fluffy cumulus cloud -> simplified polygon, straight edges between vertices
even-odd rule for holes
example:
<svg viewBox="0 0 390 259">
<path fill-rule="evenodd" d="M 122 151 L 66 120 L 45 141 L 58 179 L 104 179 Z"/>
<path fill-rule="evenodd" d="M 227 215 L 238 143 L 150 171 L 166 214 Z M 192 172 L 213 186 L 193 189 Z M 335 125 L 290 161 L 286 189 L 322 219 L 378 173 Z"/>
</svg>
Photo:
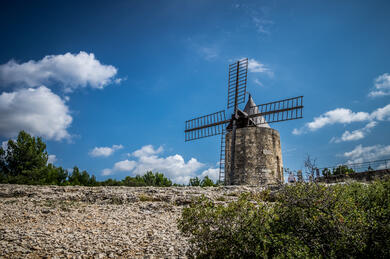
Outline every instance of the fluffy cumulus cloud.
<svg viewBox="0 0 390 259">
<path fill-rule="evenodd" d="M 42 85 L 49 85 L 53 83 L 58 83 L 66 88 L 66 90 L 71 91 L 75 88 L 88 86 L 101 89 L 110 83 L 121 82 L 114 78 L 117 73 L 117 68 L 111 65 L 103 65 L 96 59 L 94 54 L 82 51 L 77 54 L 68 53 L 61 55 L 49 55 L 38 61 L 31 60 L 24 63 L 19 63 L 12 60 L 0 66 L 0 85 L 12 85 L 32 87 L 36 87 Z"/>
<path fill-rule="evenodd" d="M 390 95 L 390 74 L 388 73 L 384 73 L 376 78 L 374 81 L 374 89 L 370 91 L 369 96 L 370 97 L 375 97 L 386 96 Z"/>
<path fill-rule="evenodd" d="M 0 136 L 9 138 L 17 136 L 19 131 L 24 130 L 31 134 L 41 136 L 47 139 L 60 140 L 69 138 L 70 136 L 67 130 L 71 123 L 72 119 L 68 108 L 63 99 L 44 86 L 36 88 L 22 89 L 12 92 L 3 92 L 0 96 Z"/>
<path fill-rule="evenodd" d="M 111 147 L 96 147 L 92 150 L 89 153 L 90 156 L 95 157 L 107 157 L 111 155 L 116 151 L 121 149 L 124 147 L 121 145 L 114 145 Z"/>
<path fill-rule="evenodd" d="M 219 168 L 210 168 L 206 170 L 205 170 L 201 173 L 200 177 L 203 178 L 206 176 L 207 176 L 215 182 L 217 182 L 219 179 Z"/>
<path fill-rule="evenodd" d="M 354 112 L 349 109 L 342 108 L 338 108 L 327 112 L 319 116 L 314 118 L 313 121 L 306 123 L 303 127 L 298 129 L 294 129 L 292 133 L 296 135 L 302 134 L 311 131 L 315 131 L 328 125 L 339 124 L 349 124 L 355 122 L 369 122 L 364 128 L 350 132 L 346 131 L 341 138 L 333 138 L 332 142 L 350 141 L 364 138 L 371 129 L 376 126 L 378 121 L 390 120 L 390 104 L 377 109 L 370 113 L 366 112 Z"/>
<path fill-rule="evenodd" d="M 120 161 L 116 163 L 115 163 L 114 167 L 114 171 L 131 171 L 136 166 L 136 162 L 135 161 L 123 160 L 124 161 Z"/>
<path fill-rule="evenodd" d="M 126 159 L 127 160 L 120 161 L 116 163 L 115 163 L 113 168 L 107 168 L 103 170 L 102 171 L 102 175 L 105 176 L 111 175 L 117 172 L 130 172 L 134 169 L 137 164 L 135 161 L 131 161 Z"/>
<path fill-rule="evenodd" d="M 139 158 L 144 157 L 152 156 L 161 153 L 163 151 L 163 147 L 162 146 L 158 147 L 160 148 L 154 149 L 152 145 L 148 145 L 144 146 L 140 149 L 133 152 L 132 155 Z"/>
<path fill-rule="evenodd" d="M 314 120 L 313 121 L 308 123 L 307 126 L 310 130 L 316 130 L 321 128 L 327 125 L 329 125 L 337 123 L 348 124 L 354 122 L 365 121 L 369 119 L 370 118 L 369 113 L 363 112 L 356 112 L 358 113 L 353 112 L 349 109 L 339 108 L 332 110 L 325 113 L 318 117 L 314 118 Z"/>
<path fill-rule="evenodd" d="M 334 137 L 331 140 L 331 142 L 339 143 L 341 142 L 350 141 L 354 141 L 362 139 L 370 132 L 372 128 L 374 128 L 377 124 L 377 122 L 375 121 L 371 121 L 373 122 L 370 122 L 364 127 L 360 129 L 354 130 L 352 132 L 348 131 L 348 130 L 344 132 L 340 138 Z"/>
<path fill-rule="evenodd" d="M 367 146 L 365 147 L 361 145 L 357 145 L 352 151 L 346 152 L 342 155 L 346 158 L 349 159 L 347 163 L 358 163 L 377 160 L 382 158 L 387 157 L 390 155 L 390 145 L 385 146 L 383 145 L 379 145 Z"/>
<path fill-rule="evenodd" d="M 384 107 L 376 109 L 373 113 L 372 111 L 371 118 L 373 119 L 381 121 L 390 120 L 390 104 L 389 104 Z"/>
<path fill-rule="evenodd" d="M 113 83 L 118 83 L 122 80 L 115 77 L 117 73 L 117 69 L 111 65 L 105 65 L 95 58 L 94 54 L 81 51 L 77 54 L 68 53 L 61 55 L 50 55 L 46 56 L 40 60 L 32 60 L 23 63 L 12 60 L 4 64 L 0 65 L 0 87 L 7 89 L 14 89 L 9 92 L 5 91 L 0 94 L 0 136 L 5 137 L 15 137 L 20 130 L 24 130 L 34 135 L 38 135 L 49 139 L 60 140 L 71 137 L 67 130 L 72 122 L 72 118 L 66 103 L 70 99 L 67 95 L 63 99 L 53 92 L 47 87 L 54 85 L 62 87 L 65 91 L 70 92 L 79 87 L 88 87 L 102 89 L 107 85 Z"/>
<path fill-rule="evenodd" d="M 124 160 L 116 163 L 113 168 L 104 169 L 101 174 L 106 175 L 113 174 L 116 172 L 125 171 L 132 172 L 133 175 L 142 175 L 148 171 L 159 172 L 163 173 L 174 182 L 179 183 L 187 184 L 190 178 L 196 176 L 196 172 L 205 165 L 193 158 L 187 161 L 186 162 L 181 155 L 177 154 L 165 157 L 159 155 L 164 149 L 160 146 L 159 148 L 155 148 L 151 145 L 147 145 L 138 150 L 134 151 L 131 155 L 135 160 Z"/>
</svg>

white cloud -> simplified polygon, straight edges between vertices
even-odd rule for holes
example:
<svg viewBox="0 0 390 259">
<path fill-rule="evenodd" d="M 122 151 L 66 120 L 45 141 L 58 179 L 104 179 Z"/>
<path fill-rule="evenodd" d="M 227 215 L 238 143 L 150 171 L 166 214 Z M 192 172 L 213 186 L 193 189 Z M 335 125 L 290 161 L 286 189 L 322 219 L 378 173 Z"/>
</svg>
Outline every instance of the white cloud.
<svg viewBox="0 0 390 259">
<path fill-rule="evenodd" d="M 163 151 L 163 147 L 161 145 L 158 149 L 154 149 L 152 145 L 148 145 L 144 146 L 140 149 L 133 152 L 132 155 L 136 157 L 143 157 L 148 156 L 155 155 L 162 152 Z"/>
<path fill-rule="evenodd" d="M 114 145 L 111 147 L 96 147 L 91 151 L 89 153 L 90 156 L 95 157 L 107 157 L 111 155 L 117 150 L 119 150 L 123 148 L 123 146 L 121 145 Z"/>
<path fill-rule="evenodd" d="M 377 97 L 390 95 L 390 75 L 389 73 L 385 73 L 379 76 L 374 80 L 374 85 L 375 83 L 374 89 L 369 93 L 369 97 Z"/>
<path fill-rule="evenodd" d="M 355 113 L 348 109 L 341 108 L 337 108 L 337 109 L 332 110 L 325 113 L 318 117 L 314 118 L 314 120 L 313 121 L 308 123 L 307 126 L 309 129 L 313 131 L 321 128 L 327 125 L 338 123 L 348 124 L 354 122 L 365 121 L 369 120 L 370 116 L 369 113 L 363 112 L 359 112 Z"/>
<path fill-rule="evenodd" d="M 128 159 L 121 161 L 115 163 L 113 168 L 107 168 L 102 170 L 102 175 L 105 176 L 111 175 L 116 173 L 117 172 L 131 172 L 135 167 L 137 163 L 135 161 L 127 160 Z"/>
<path fill-rule="evenodd" d="M 48 159 L 47 164 L 51 164 L 49 163 L 54 164 L 57 160 L 57 159 L 56 155 L 50 154 L 52 155 L 48 155 Z"/>
<path fill-rule="evenodd" d="M 105 168 L 107 169 L 103 169 L 102 171 L 102 175 L 105 176 L 112 175 L 114 173 L 113 169 Z"/>
<path fill-rule="evenodd" d="M 131 171 L 135 175 L 142 175 L 149 171 L 158 172 L 163 173 L 174 182 L 178 183 L 187 184 L 191 177 L 195 177 L 198 170 L 204 166 L 204 164 L 199 162 L 194 158 L 192 158 L 186 162 L 182 156 L 178 154 L 165 157 L 157 156 L 164 150 L 161 146 L 156 149 L 151 145 L 147 145 L 133 152 L 132 156 L 136 157 L 137 161 L 132 161 L 126 160 L 117 162 L 112 169 L 104 169 L 102 172 L 103 175 L 113 174 L 118 171 Z"/>
<path fill-rule="evenodd" d="M 120 161 L 116 163 L 115 164 L 113 170 L 114 168 L 114 171 L 129 171 L 133 170 L 136 165 L 136 163 L 135 161 L 131 161 L 126 159 L 127 160 Z"/>
<path fill-rule="evenodd" d="M 304 133 L 308 131 L 315 131 L 325 126 L 339 123 L 342 124 L 349 124 L 354 122 L 375 121 L 379 121 L 390 120 L 390 103 L 384 107 L 377 109 L 371 113 L 365 112 L 354 112 L 349 109 L 341 108 L 337 108 L 320 115 L 319 117 L 315 117 L 312 122 L 306 123 L 302 128 L 298 129 L 295 128 L 292 132 L 293 134 L 298 135 Z M 355 133 L 356 138 L 360 134 L 357 130 Z M 351 136 L 348 132 L 346 135 Z"/>
<path fill-rule="evenodd" d="M 299 129 L 295 128 L 293 129 L 292 134 L 297 135 L 303 134 L 305 132 L 305 128 L 303 127 Z"/>
<path fill-rule="evenodd" d="M 351 164 L 352 163 L 358 163 L 377 160 L 386 156 L 390 156 L 390 145 L 385 146 L 381 145 L 376 145 L 364 147 L 361 145 L 357 145 L 352 151 L 343 153 L 343 156 L 349 159 L 347 163 Z"/>
<path fill-rule="evenodd" d="M 331 141 L 332 142 L 338 143 L 348 141 L 354 141 L 362 139 L 370 132 L 372 128 L 373 128 L 377 125 L 377 121 L 373 121 L 369 123 L 364 127 L 360 129 L 355 130 L 351 132 L 347 130 L 347 131 L 344 132 L 340 138 L 335 138 L 337 137 L 332 138 Z"/>
<path fill-rule="evenodd" d="M 204 178 L 206 176 L 207 176 L 215 182 L 217 182 L 219 179 L 219 168 L 210 168 L 206 170 L 201 173 L 201 177 Z"/>
<path fill-rule="evenodd" d="M 263 64 L 259 62 L 254 59 L 249 59 L 248 62 L 248 69 L 250 72 L 257 73 L 265 73 L 269 75 L 272 75 L 272 73 L 270 69 Z"/>
<path fill-rule="evenodd" d="M 340 140 L 335 140 L 336 144 L 337 142 L 346 141 L 352 141 L 359 140 L 363 138 L 364 138 L 364 133 L 362 129 L 357 129 L 359 130 L 355 130 L 351 132 L 348 131 L 348 130 L 343 133 Z"/>
<path fill-rule="evenodd" d="M 13 85 L 35 87 L 42 85 L 49 85 L 53 83 L 59 83 L 69 91 L 78 87 L 84 87 L 88 86 L 100 89 L 113 82 L 120 82 L 114 78 L 117 73 L 117 69 L 111 65 L 103 65 L 96 59 L 94 54 L 81 51 L 77 54 L 67 53 L 63 55 L 49 55 L 38 61 L 31 60 L 22 64 L 12 60 L 0 66 L 0 83 L 4 85 Z"/>
<path fill-rule="evenodd" d="M 381 121 L 386 120 L 390 120 L 390 104 L 389 104 L 385 106 L 386 107 L 376 109 L 371 115 L 371 118 L 374 119 Z"/>
<path fill-rule="evenodd" d="M 0 135 L 7 138 L 17 136 L 20 130 L 24 130 L 34 135 L 41 136 L 47 139 L 52 139 L 56 140 L 69 139 L 70 135 L 67 130 L 72 121 L 69 110 L 64 101 L 60 97 L 44 86 L 34 89 L 21 89 L 10 93 L 4 92 L 0 95 Z"/>
</svg>

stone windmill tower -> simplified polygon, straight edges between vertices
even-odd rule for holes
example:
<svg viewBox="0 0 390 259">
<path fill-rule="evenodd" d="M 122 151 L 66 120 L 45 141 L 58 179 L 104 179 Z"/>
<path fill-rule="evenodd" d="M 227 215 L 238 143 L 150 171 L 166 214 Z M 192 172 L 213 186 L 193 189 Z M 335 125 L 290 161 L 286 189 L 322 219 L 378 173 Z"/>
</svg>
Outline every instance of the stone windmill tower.
<svg viewBox="0 0 390 259">
<path fill-rule="evenodd" d="M 235 158 L 234 169 L 231 169 L 231 151 L 232 133 L 228 124 L 226 136 L 226 146 L 225 177 L 225 181 L 227 185 L 259 185 L 284 183 L 283 172 L 283 167 L 280 137 L 279 133 L 276 129 L 272 129 L 262 115 L 248 120 L 251 120 L 247 124 L 237 128 L 236 133 L 235 150 L 234 154 Z M 258 109 L 251 96 L 249 95 L 248 101 L 243 111 L 244 117 L 258 113 Z"/>
<path fill-rule="evenodd" d="M 260 105 L 256 105 L 250 95 L 247 104 L 243 110 L 239 109 L 240 104 L 245 103 L 248 63 L 248 59 L 244 59 L 229 65 L 228 96 L 228 103 L 227 108 L 233 108 L 233 113 L 230 119 L 226 119 L 225 110 L 189 120 L 185 122 L 185 141 L 188 141 L 220 134 L 221 138 L 220 169 L 219 180 L 226 185 L 258 185 L 273 184 L 283 182 L 283 166 L 279 132 L 277 130 L 270 128 L 269 123 L 284 121 L 302 118 L 303 110 L 303 96 L 277 101 Z"/>
</svg>

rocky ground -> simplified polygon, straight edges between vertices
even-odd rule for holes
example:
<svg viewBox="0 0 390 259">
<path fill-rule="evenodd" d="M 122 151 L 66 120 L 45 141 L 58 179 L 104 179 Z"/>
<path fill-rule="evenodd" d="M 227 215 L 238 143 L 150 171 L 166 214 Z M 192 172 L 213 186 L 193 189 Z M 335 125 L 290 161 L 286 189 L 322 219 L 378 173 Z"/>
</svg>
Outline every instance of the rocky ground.
<svg viewBox="0 0 390 259">
<path fill-rule="evenodd" d="M 187 246 L 186 240 L 181 235 L 177 228 L 177 220 L 181 213 L 182 208 L 190 203 L 193 198 L 204 195 L 218 202 L 228 202 L 235 199 L 243 192 L 257 192 L 262 190 L 258 187 L 238 186 L 216 187 L 203 188 L 199 187 L 171 187 L 167 188 L 147 187 L 77 187 L 5 185 L 0 185 L 0 258 L 18 258 L 59 257 L 82 258 L 88 257 L 105 258 L 123 257 L 128 258 L 138 258 L 185 257 Z"/>
</svg>

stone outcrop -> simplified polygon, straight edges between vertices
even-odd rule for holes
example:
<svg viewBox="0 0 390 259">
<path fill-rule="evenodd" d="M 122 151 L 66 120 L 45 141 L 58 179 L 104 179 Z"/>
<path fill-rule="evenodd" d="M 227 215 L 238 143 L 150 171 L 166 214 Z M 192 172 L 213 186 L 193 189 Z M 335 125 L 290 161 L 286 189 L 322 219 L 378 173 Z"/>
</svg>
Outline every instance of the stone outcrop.
<svg viewBox="0 0 390 259">
<path fill-rule="evenodd" d="M 235 200 L 242 192 L 261 192 L 261 187 L 237 186 L 231 186 L 210 188 L 192 187 L 171 187 L 167 188 L 147 187 L 77 187 L 6 185 L 0 185 L 0 258 L 33 258 L 48 257 L 57 258 L 61 257 L 82 258 L 107 258 L 121 257 L 128 258 L 156 258 L 167 257 L 184 258 L 188 246 L 186 240 L 177 229 L 177 222 L 183 207 L 190 203 L 194 198 L 204 195 L 219 203 L 223 203 Z"/>
</svg>

